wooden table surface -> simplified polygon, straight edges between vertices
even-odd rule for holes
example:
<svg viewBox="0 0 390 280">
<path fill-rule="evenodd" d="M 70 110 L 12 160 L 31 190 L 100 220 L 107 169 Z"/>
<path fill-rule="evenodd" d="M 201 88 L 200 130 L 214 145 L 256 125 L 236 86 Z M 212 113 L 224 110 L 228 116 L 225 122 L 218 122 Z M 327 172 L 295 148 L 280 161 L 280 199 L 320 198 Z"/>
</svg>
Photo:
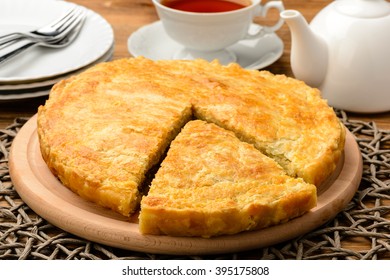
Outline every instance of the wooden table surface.
<svg viewBox="0 0 390 280">
<path fill-rule="evenodd" d="M 115 47 L 113 59 L 121 58 L 130 56 L 127 47 L 127 40 L 131 33 L 144 25 L 158 20 L 158 18 L 151 0 L 73 0 L 73 2 L 80 4 L 102 15 L 113 27 L 115 36 Z M 31 99 L 23 101 L 11 102 L 4 102 L 0 103 L 0 129 L 12 123 L 15 118 L 21 116 L 25 117 L 31 116 L 36 113 L 37 107 L 45 102 L 46 96 L 41 98 Z M 289 30 L 286 24 L 276 33 L 283 39 L 285 45 L 285 49 L 281 58 L 275 63 L 265 69 L 277 74 L 285 74 L 289 76 L 293 76 L 290 66 L 290 55 L 291 39 Z M 331 2 L 330 0 L 283 0 L 286 9 L 297 9 L 310 21 L 320 10 Z M 390 129 L 390 112 L 379 114 L 349 114 L 350 117 L 366 121 L 370 120 L 375 121 L 380 128 Z M 271 14 L 270 21 L 278 16 L 276 12 Z"/>
<path fill-rule="evenodd" d="M 145 24 L 151 23 L 159 19 L 153 6 L 151 0 L 73 0 L 73 2 L 80 4 L 102 15 L 113 27 L 115 36 L 115 47 L 113 59 L 116 59 L 130 56 L 127 47 L 127 41 L 130 34 Z M 29 117 L 35 114 L 39 105 L 44 104 L 46 97 L 14 102 L 4 102 L 0 103 L 0 129 L 4 128 L 12 123 L 16 117 Z M 290 55 L 291 39 L 288 27 L 285 25 L 276 33 L 283 39 L 285 46 L 284 53 L 280 59 L 265 69 L 277 74 L 285 74 L 288 76 L 293 76 L 290 66 Z M 310 21 L 320 10 L 331 2 L 330 0 L 284 0 L 285 9 L 297 9 Z M 375 121 L 379 128 L 390 130 L 390 112 L 379 114 L 348 114 L 349 118 L 367 121 Z M 356 244 L 350 244 L 350 247 L 358 249 L 360 246 L 358 241 Z M 270 21 L 274 20 L 278 16 L 275 12 L 271 17 Z"/>
</svg>

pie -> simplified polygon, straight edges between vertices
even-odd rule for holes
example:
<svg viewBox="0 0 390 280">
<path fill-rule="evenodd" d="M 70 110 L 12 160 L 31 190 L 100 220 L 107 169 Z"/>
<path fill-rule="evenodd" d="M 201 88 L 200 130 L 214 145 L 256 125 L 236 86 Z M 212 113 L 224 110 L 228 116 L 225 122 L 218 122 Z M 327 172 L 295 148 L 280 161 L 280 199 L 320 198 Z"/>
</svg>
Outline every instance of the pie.
<svg viewBox="0 0 390 280">
<path fill-rule="evenodd" d="M 40 107 L 38 111 L 38 132 L 42 155 L 48 166 L 64 185 L 85 198 L 127 216 L 135 210 L 141 197 L 140 189 L 148 170 L 158 163 L 164 151 L 183 125 L 191 118 L 192 112 L 190 104 L 171 98 L 163 97 L 165 86 L 161 85 L 156 89 L 145 80 L 131 82 L 127 79 L 121 78 L 110 72 L 114 63 L 99 66 L 86 73 L 60 82 L 54 86 L 44 107 Z M 174 89 L 167 86 L 171 94 L 175 95 Z M 123 80 L 119 83 L 114 79 Z"/>
<path fill-rule="evenodd" d="M 282 222 L 302 214 L 314 206 L 316 198 L 314 186 L 320 186 L 334 170 L 344 148 L 345 130 L 333 111 L 321 97 L 318 90 L 309 87 L 302 82 L 282 75 L 274 75 L 266 71 L 245 70 L 235 63 L 224 67 L 216 61 L 208 62 L 203 60 L 183 61 L 162 60 L 154 61 L 141 57 L 116 60 L 96 65 L 82 73 L 60 82 L 54 86 L 46 103 L 38 109 L 38 134 L 42 156 L 50 169 L 64 185 L 84 198 L 111 209 L 125 216 L 129 216 L 139 209 L 142 197 L 140 213 L 140 229 L 142 233 L 197 236 L 212 236 L 254 229 Z M 175 161 L 190 160 L 196 167 L 202 164 L 198 143 L 191 141 L 192 133 L 203 129 L 205 134 L 198 135 L 216 164 L 204 166 L 211 179 L 217 176 L 222 165 L 228 169 L 223 185 L 210 183 L 190 168 L 181 165 L 171 166 Z M 219 200 L 226 200 L 227 212 L 234 211 L 241 225 L 223 224 L 223 214 L 206 210 Z M 210 196 L 222 194 L 213 202 L 205 198 L 203 208 L 184 200 L 180 202 L 179 195 Z M 239 191 L 253 192 L 252 201 L 238 201 Z M 169 196 L 171 191 L 179 196 L 176 201 L 163 199 L 163 193 Z M 222 146 L 229 146 L 225 154 L 212 154 Z M 265 173 L 248 172 L 257 168 L 261 169 L 261 165 L 267 166 Z M 233 154 L 239 152 L 244 156 L 239 163 Z M 194 183 L 177 188 L 178 182 L 190 182 Z M 236 199 L 237 209 L 227 207 Z M 179 211 L 177 207 L 181 203 L 188 205 Z M 186 220 L 184 217 L 204 217 Z M 231 192 L 233 196 L 223 198 Z M 223 186 L 226 190 L 217 192 Z"/>
</svg>

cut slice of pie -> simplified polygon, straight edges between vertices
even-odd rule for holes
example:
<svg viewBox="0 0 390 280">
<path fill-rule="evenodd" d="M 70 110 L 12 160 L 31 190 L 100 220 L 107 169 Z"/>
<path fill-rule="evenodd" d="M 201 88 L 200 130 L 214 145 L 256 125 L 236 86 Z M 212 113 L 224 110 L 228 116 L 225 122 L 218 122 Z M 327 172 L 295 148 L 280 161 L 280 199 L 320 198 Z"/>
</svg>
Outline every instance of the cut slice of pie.
<svg viewBox="0 0 390 280">
<path fill-rule="evenodd" d="M 209 237 L 224 234 L 233 234 L 243 231 L 263 228 L 280 223 L 301 215 L 316 205 L 316 187 L 299 178 L 292 178 L 273 160 L 259 152 L 253 145 L 240 141 L 233 133 L 215 125 L 198 120 L 188 122 L 171 144 L 166 157 L 152 182 L 148 195 L 143 197 L 141 204 L 141 211 L 139 217 L 139 229 L 144 234 L 164 234 L 176 236 L 196 236 Z"/>
</svg>

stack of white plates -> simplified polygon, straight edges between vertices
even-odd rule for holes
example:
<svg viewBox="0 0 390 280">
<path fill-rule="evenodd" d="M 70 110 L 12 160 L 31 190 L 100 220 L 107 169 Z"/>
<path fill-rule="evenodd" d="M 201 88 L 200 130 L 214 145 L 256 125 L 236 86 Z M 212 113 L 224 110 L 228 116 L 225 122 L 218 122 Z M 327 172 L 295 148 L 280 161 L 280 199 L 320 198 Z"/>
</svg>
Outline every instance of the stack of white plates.
<svg viewBox="0 0 390 280">
<path fill-rule="evenodd" d="M 114 36 L 112 27 L 103 17 L 89 9 L 85 8 L 87 12 L 87 17 L 79 35 L 73 43 L 67 47 L 60 49 L 50 49 L 43 47 L 36 47 L 22 54 L 10 61 L 0 66 L 0 101 L 11 101 L 48 95 L 50 89 L 56 82 L 82 71 L 97 63 L 110 60 L 112 56 L 114 45 Z M 36 29 L 53 21 L 77 4 L 64 1 L 44 0 L 0 0 L 0 36 L 15 31 L 28 31 Z"/>
</svg>

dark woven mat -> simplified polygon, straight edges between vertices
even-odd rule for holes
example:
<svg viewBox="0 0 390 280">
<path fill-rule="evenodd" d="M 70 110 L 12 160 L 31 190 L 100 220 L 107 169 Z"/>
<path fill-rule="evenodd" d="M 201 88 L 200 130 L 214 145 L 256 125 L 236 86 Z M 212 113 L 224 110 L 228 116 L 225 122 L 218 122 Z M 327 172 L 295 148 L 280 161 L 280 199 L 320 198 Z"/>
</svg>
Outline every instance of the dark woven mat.
<svg viewBox="0 0 390 280">
<path fill-rule="evenodd" d="M 356 138 L 363 156 L 364 164 L 363 178 L 358 191 L 345 210 L 338 214 L 336 218 L 319 228 L 296 239 L 273 246 L 240 253 L 208 256 L 177 256 L 148 254 L 117 249 L 85 240 L 56 228 L 37 215 L 22 201 L 13 187 L 8 169 L 8 157 L 10 147 L 15 136 L 27 119 L 16 119 L 14 123 L 5 129 L 0 131 L 0 259 L 244 259 L 248 258 L 257 259 L 390 259 L 390 131 L 379 130 L 375 123 L 349 120 L 347 114 L 342 112 L 337 112 L 340 119 Z"/>
</svg>

